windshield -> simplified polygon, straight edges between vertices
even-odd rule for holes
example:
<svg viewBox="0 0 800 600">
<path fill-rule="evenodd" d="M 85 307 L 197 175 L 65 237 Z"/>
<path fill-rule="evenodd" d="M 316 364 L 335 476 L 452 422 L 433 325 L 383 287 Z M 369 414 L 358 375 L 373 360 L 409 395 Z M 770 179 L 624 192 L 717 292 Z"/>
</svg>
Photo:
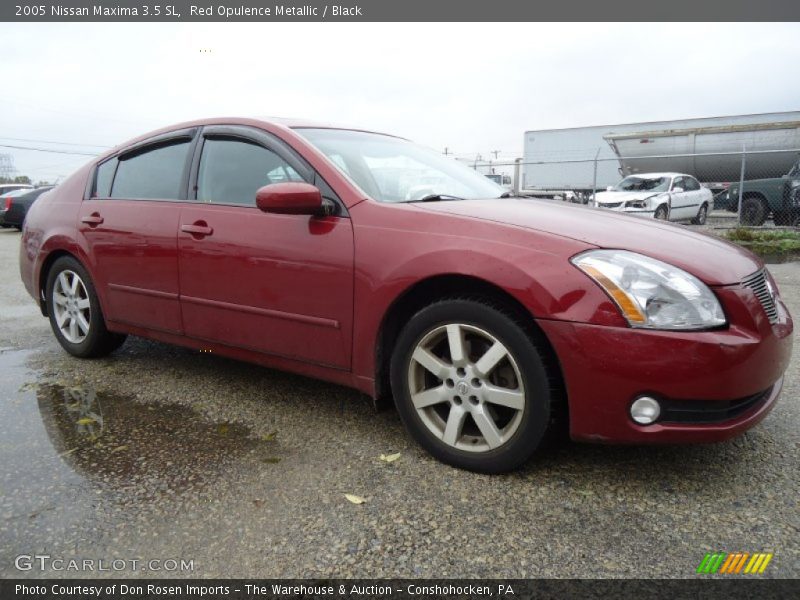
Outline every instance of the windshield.
<svg viewBox="0 0 800 600">
<path fill-rule="evenodd" d="M 484 176 L 452 159 L 402 139 L 379 134 L 347 130 L 299 128 L 295 130 L 305 137 L 323 153 L 344 173 L 372 198 L 384 202 L 406 202 L 441 196 L 445 199 L 463 199 L 496 198 L 503 194 L 504 190 Z"/>
<path fill-rule="evenodd" d="M 650 191 L 661 192 L 669 190 L 670 178 L 666 177 L 652 177 L 648 178 L 637 176 L 631 176 L 622 180 L 614 189 L 617 191 Z"/>
<path fill-rule="evenodd" d="M 800 161 L 796 162 L 790 170 L 788 174 L 789 177 L 800 177 Z"/>
<path fill-rule="evenodd" d="M 497 184 L 500 185 L 502 184 L 502 179 L 503 179 L 501 174 L 488 174 L 484 176 L 486 177 Z"/>
</svg>

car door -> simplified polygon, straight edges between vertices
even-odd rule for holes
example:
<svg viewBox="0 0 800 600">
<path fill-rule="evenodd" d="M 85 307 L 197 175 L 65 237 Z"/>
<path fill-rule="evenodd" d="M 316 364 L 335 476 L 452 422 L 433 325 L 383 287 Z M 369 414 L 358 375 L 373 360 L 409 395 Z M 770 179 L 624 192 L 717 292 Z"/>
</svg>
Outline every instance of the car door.
<svg viewBox="0 0 800 600">
<path fill-rule="evenodd" d="M 686 178 L 682 176 L 673 178 L 670 194 L 670 221 L 682 220 L 688 218 L 689 210 L 687 207 L 691 202 L 690 193 L 686 189 Z"/>
<path fill-rule="evenodd" d="M 178 264 L 177 233 L 181 202 L 186 199 L 188 177 L 195 134 L 198 129 L 175 132 L 152 139 L 128 149 L 100 164 L 96 170 L 89 193 L 82 203 L 78 217 L 78 228 L 86 243 L 93 280 L 105 297 L 104 312 L 108 320 L 171 333 L 180 333 L 182 329 L 178 291 Z"/>
<path fill-rule="evenodd" d="M 196 151 L 191 188 L 197 202 L 181 210 L 178 245 L 181 299 L 184 330 L 189 336 L 275 355 L 340 368 L 349 368 L 353 302 L 353 231 L 343 205 L 337 203 L 337 214 L 321 217 L 264 213 L 255 206 L 256 189 L 268 184 L 295 180 L 313 183 L 323 190 L 323 195 L 338 203 L 331 190 L 291 148 L 275 137 L 250 127 L 205 127 Z"/>
<path fill-rule="evenodd" d="M 689 193 L 689 201 L 687 205 L 687 218 L 693 218 L 697 216 L 700 206 L 706 199 L 706 191 L 694 177 L 686 176 L 685 178 L 686 189 Z"/>
</svg>

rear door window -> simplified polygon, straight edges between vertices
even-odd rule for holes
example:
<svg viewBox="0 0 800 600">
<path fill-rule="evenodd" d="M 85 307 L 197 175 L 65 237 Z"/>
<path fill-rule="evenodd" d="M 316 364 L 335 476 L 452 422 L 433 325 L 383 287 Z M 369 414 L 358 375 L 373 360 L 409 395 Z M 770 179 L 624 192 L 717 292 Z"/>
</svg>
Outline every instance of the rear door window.
<svg viewBox="0 0 800 600">
<path fill-rule="evenodd" d="M 172 143 L 166 143 L 137 152 L 130 156 L 124 156 L 119 160 L 111 191 L 111 198 L 146 199 L 181 199 L 183 183 L 189 149 L 191 145 L 190 141 L 182 139 Z"/>
</svg>

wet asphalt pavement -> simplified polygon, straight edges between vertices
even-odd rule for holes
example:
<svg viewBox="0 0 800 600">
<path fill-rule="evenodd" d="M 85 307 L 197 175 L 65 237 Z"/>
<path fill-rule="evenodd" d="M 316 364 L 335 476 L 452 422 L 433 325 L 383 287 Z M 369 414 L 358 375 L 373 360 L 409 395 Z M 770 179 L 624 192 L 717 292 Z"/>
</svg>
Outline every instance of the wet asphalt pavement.
<svg viewBox="0 0 800 600">
<path fill-rule="evenodd" d="M 0 564 L 0 577 L 87 576 L 230 577 L 691 577 L 706 551 L 767 551 L 776 554 L 764 576 L 800 577 L 800 476 L 800 375 L 798 350 L 789 370 L 782 399 L 769 417 L 752 431 L 727 443 L 690 447 L 609 447 L 563 443 L 547 450 L 516 473 L 500 476 L 477 475 L 441 465 L 412 444 L 393 409 L 376 413 L 367 399 L 349 389 L 132 337 L 109 358 L 90 361 L 75 359 L 63 352 L 18 278 L 19 233 L 4 229 L 0 233 Z M 100 559 L 120 570 L 99 571 L 16 570 L 18 555 L 46 555 L 60 559 Z M 800 316 L 800 262 L 770 267 L 792 312 Z M 402 453 L 396 462 L 380 461 L 380 454 Z M 363 496 L 365 504 L 350 504 L 344 494 Z"/>
</svg>

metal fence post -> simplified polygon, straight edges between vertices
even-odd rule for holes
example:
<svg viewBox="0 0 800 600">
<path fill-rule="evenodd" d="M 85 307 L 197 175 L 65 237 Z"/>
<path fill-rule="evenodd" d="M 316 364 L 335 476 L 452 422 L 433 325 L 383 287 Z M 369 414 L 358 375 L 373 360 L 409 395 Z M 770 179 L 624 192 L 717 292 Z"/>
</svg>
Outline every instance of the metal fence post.
<svg viewBox="0 0 800 600">
<path fill-rule="evenodd" d="M 515 195 L 519 195 L 521 191 L 521 166 L 522 158 L 516 158 L 514 162 L 513 187 L 513 192 Z"/>
<path fill-rule="evenodd" d="M 594 203 L 596 198 L 597 182 L 597 176 L 598 160 L 599 154 L 601 149 L 598 147 L 597 151 L 594 158 L 593 176 L 592 197 L 592 202 Z"/>
<path fill-rule="evenodd" d="M 742 209 L 743 187 L 745 174 L 746 162 L 746 147 L 744 142 L 742 148 L 741 164 L 738 197 L 737 224 L 740 227 L 742 223 Z"/>
</svg>

